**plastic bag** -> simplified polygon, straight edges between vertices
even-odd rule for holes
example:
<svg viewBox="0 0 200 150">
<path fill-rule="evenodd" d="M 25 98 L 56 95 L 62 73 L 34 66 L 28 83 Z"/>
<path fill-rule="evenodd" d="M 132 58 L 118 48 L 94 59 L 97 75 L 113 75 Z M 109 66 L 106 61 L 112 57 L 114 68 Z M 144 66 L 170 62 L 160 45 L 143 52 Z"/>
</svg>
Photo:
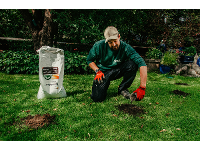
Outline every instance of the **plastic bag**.
<svg viewBox="0 0 200 150">
<path fill-rule="evenodd" d="M 197 60 L 197 64 L 200 68 L 200 56 Z"/>
<path fill-rule="evenodd" d="M 63 86 L 64 68 L 64 50 L 47 46 L 43 46 L 36 52 L 39 52 L 39 75 L 40 85 L 39 90 L 37 96 L 38 99 L 47 98 L 53 98 L 66 97 L 66 92 Z"/>
</svg>

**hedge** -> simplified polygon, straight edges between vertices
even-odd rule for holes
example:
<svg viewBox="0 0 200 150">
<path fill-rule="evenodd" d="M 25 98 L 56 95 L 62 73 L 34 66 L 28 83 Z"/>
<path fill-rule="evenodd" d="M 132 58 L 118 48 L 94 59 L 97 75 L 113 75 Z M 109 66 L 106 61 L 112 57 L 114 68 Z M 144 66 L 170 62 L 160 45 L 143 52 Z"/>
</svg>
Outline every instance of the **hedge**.
<svg viewBox="0 0 200 150">
<path fill-rule="evenodd" d="M 1 72 L 4 72 L 8 74 L 38 74 L 39 72 L 39 55 L 37 54 L 31 53 L 28 51 L 9 51 L 11 50 L 7 51 L 0 52 L 0 68 Z M 92 71 L 89 67 L 86 62 L 87 54 L 89 53 L 85 52 L 73 52 L 65 51 L 65 74 L 87 74 L 92 73 Z"/>
</svg>

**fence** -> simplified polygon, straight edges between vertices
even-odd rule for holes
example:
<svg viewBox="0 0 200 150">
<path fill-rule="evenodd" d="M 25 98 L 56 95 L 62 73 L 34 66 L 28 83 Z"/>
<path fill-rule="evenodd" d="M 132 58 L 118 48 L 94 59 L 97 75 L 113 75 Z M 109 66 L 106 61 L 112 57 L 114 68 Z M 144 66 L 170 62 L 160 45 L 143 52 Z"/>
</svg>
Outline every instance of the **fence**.
<svg viewBox="0 0 200 150">
<path fill-rule="evenodd" d="M 14 50 L 20 49 L 20 47 L 24 50 L 29 49 L 33 49 L 33 44 L 32 39 L 15 38 L 11 37 L 0 37 L 0 50 L 8 50 L 8 49 L 16 51 Z M 69 52 L 76 51 L 88 51 L 90 50 L 92 46 L 91 44 L 81 43 L 75 43 L 59 42 L 55 42 L 54 40 L 53 44 L 57 47 L 65 50 L 71 51 Z"/>
</svg>

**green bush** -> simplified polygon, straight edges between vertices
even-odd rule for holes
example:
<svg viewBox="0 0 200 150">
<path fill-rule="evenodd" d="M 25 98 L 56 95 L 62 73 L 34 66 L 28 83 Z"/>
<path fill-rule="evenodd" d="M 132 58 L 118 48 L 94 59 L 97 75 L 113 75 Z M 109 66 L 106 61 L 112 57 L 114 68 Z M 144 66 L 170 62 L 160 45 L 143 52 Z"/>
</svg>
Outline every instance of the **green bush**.
<svg viewBox="0 0 200 150">
<path fill-rule="evenodd" d="M 161 60 L 161 64 L 172 67 L 172 68 L 179 63 L 177 61 L 178 57 L 178 54 L 177 53 L 173 53 L 168 51 L 169 52 L 165 52 L 164 55 Z"/>
<path fill-rule="evenodd" d="M 196 48 L 192 46 L 191 47 L 187 47 L 184 49 L 183 50 L 184 54 L 187 56 L 195 56 L 196 52 Z"/>
<path fill-rule="evenodd" d="M 65 51 L 65 73 L 70 74 L 72 73 L 77 74 L 91 73 L 92 71 L 87 64 L 86 60 L 87 58 L 88 53 L 86 52 L 73 52 Z"/>
<path fill-rule="evenodd" d="M 148 52 L 146 54 L 147 59 L 160 59 L 161 55 L 162 57 L 162 53 L 159 49 L 153 48 L 149 48 Z"/>
<path fill-rule="evenodd" d="M 37 54 L 31 53 L 27 51 L 15 51 L 17 52 L 11 51 L 2 51 L 4 52 L 0 52 L 0 69 L 2 72 L 6 72 L 8 74 L 38 74 L 39 72 L 39 55 Z M 87 57 L 87 53 L 85 52 L 73 52 L 65 51 L 65 74 L 87 74 L 92 72 L 92 71 L 89 67 L 86 62 Z"/>
<path fill-rule="evenodd" d="M 0 67 L 1 71 L 5 72 L 9 74 L 19 73 L 22 74 L 34 74 L 38 73 L 39 67 L 38 65 L 39 59 L 38 55 L 32 54 L 26 51 L 5 51 L 0 54 L 1 55 L 0 62 Z"/>
</svg>

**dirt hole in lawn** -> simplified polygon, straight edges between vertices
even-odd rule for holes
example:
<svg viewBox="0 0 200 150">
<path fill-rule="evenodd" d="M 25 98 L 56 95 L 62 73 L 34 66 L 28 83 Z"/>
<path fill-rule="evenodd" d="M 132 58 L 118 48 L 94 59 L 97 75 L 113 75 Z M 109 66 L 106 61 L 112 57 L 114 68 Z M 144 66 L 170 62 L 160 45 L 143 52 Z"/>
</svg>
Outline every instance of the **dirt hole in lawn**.
<svg viewBox="0 0 200 150">
<path fill-rule="evenodd" d="M 178 90 L 173 90 L 175 91 L 171 91 L 176 95 L 185 96 L 185 97 L 191 94 L 187 93 L 186 93 L 182 91 Z"/>
<path fill-rule="evenodd" d="M 17 124 L 21 126 L 23 124 L 29 127 L 30 128 L 36 129 L 41 128 L 45 126 L 47 126 L 52 123 L 56 123 L 54 122 L 55 116 L 56 115 L 52 116 L 51 115 L 47 113 L 47 114 L 42 115 L 42 116 L 39 114 L 38 114 L 34 116 L 28 115 L 27 117 L 19 119 L 21 120 L 21 124 L 20 122 L 14 122 L 13 125 L 17 125 Z"/>
<path fill-rule="evenodd" d="M 135 105 L 131 104 L 120 104 L 122 105 L 118 105 L 117 108 L 120 110 L 118 111 L 123 111 L 121 112 L 126 113 L 130 115 L 136 116 L 140 114 L 144 114 L 144 110 L 141 108 Z"/>
<path fill-rule="evenodd" d="M 174 83 L 177 85 L 184 85 L 189 86 L 187 83 Z"/>
</svg>

